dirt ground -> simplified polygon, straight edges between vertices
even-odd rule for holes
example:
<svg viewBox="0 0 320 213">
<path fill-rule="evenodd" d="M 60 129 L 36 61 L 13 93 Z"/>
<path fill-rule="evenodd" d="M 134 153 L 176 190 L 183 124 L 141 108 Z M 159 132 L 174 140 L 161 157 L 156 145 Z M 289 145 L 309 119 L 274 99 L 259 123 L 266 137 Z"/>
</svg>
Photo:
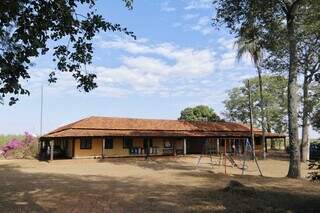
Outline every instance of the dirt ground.
<svg viewBox="0 0 320 213">
<path fill-rule="evenodd" d="M 50 163 L 33 160 L 0 160 L 0 212 L 211 212 L 215 211 L 222 212 L 319 212 L 320 206 L 320 184 L 312 183 L 305 179 L 295 180 L 284 178 L 288 169 L 288 162 L 283 159 L 259 161 L 264 177 L 260 177 L 257 168 L 253 162 L 249 162 L 248 169 L 245 175 L 241 175 L 241 170 L 228 165 L 227 170 L 228 175 L 224 175 L 224 167 L 216 164 L 220 163 L 218 158 L 213 159 L 215 166 L 211 167 L 209 158 L 204 158 L 198 168 L 194 167 L 199 156 L 190 156 L 186 157 L 165 157 L 153 158 L 146 161 L 142 158 L 107 159 L 101 160 L 58 160 Z M 307 174 L 306 165 L 302 165 L 304 178 Z M 240 165 L 241 161 L 235 161 Z"/>
</svg>

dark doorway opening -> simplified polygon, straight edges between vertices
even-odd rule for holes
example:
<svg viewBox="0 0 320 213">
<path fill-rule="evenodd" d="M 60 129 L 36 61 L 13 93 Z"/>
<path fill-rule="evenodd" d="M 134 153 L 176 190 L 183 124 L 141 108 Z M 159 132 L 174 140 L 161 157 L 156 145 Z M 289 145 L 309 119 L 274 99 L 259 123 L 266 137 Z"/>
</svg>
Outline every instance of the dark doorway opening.
<svg viewBox="0 0 320 213">
<path fill-rule="evenodd" d="M 187 144 L 187 154 L 202 154 L 203 150 L 206 140 L 206 138 L 188 138 L 187 141 L 186 146 Z"/>
</svg>

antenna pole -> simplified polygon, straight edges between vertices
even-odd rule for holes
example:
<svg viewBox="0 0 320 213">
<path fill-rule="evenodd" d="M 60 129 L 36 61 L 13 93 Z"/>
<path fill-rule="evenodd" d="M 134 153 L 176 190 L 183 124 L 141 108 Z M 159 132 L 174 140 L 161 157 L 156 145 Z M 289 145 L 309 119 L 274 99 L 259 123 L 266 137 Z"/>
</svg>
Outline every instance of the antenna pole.
<svg viewBox="0 0 320 213">
<path fill-rule="evenodd" d="M 41 98 L 40 113 L 40 136 L 42 136 L 43 122 L 43 85 L 41 85 Z"/>
</svg>

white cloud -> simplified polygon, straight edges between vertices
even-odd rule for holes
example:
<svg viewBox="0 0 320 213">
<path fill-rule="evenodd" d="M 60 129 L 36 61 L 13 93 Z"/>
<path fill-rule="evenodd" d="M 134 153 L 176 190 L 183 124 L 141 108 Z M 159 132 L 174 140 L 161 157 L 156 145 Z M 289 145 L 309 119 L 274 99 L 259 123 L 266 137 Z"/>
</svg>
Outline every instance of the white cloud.
<svg viewBox="0 0 320 213">
<path fill-rule="evenodd" d="M 183 26 L 182 25 L 182 23 L 178 22 L 174 22 L 172 25 L 172 27 L 176 27 L 175 28 Z"/>
<path fill-rule="evenodd" d="M 141 39 L 136 41 L 112 37 L 109 41 L 100 40 L 99 48 L 110 50 L 109 57 L 114 56 L 115 63 L 111 66 L 108 64 L 104 65 L 102 59 L 99 66 L 95 65 L 86 67 L 88 71 L 96 74 L 98 87 L 89 94 L 101 96 L 118 97 L 132 95 L 142 95 L 175 96 L 190 96 L 197 97 L 212 96 L 212 93 L 222 93 L 226 87 L 225 83 L 226 79 L 229 81 L 228 88 L 232 82 L 237 82 L 247 73 L 242 70 L 247 68 L 241 62 L 238 66 L 235 56 L 236 53 L 231 41 L 224 38 L 217 39 L 215 49 L 219 51 L 219 55 L 210 48 L 199 49 L 188 47 L 182 47 L 172 43 L 163 42 L 161 43 L 153 43 L 146 39 Z M 58 81 L 47 89 L 47 93 L 58 95 L 81 95 L 76 88 L 76 83 L 70 73 L 57 73 Z M 40 69 L 32 71 L 32 78 L 28 84 L 37 91 L 42 83 L 47 84 L 48 74 L 53 70 L 49 69 Z"/>
<path fill-rule="evenodd" d="M 211 18 L 208 16 L 203 16 L 201 17 L 200 17 L 195 25 L 191 27 L 192 30 L 197 31 L 203 34 L 204 35 L 208 35 L 212 33 L 213 33 L 213 27 L 211 25 Z"/>
<path fill-rule="evenodd" d="M 212 6 L 212 2 L 214 1 L 210 0 L 187 0 L 187 4 L 185 8 L 183 9 L 188 10 L 193 10 L 206 9 L 210 9 Z"/>
<path fill-rule="evenodd" d="M 234 49 L 235 45 L 235 43 L 236 39 L 232 38 L 230 39 L 224 38 L 226 37 L 222 37 L 218 39 L 217 42 L 221 48 L 230 50 Z"/>
<path fill-rule="evenodd" d="M 174 12 L 176 9 L 173 7 L 169 5 L 169 2 L 165 2 L 161 4 L 161 10 L 165 12 Z"/>
<path fill-rule="evenodd" d="M 126 53 L 121 59 L 121 65 L 114 68 L 101 68 L 97 69 L 98 79 L 102 79 L 105 83 L 114 84 L 114 86 L 127 87 L 143 94 L 152 94 L 156 93 L 162 95 L 172 95 L 191 92 L 196 90 L 196 88 L 190 88 L 184 91 L 179 89 L 178 85 L 182 83 L 183 85 L 189 79 L 201 79 L 213 73 L 214 69 L 214 53 L 209 49 L 182 48 L 171 43 L 160 43 L 156 44 L 144 43 L 140 43 L 129 40 L 117 39 L 117 40 L 101 42 L 103 48 L 122 50 Z"/>
<path fill-rule="evenodd" d="M 142 58 L 146 61 L 148 59 L 147 63 L 142 63 L 140 60 L 140 66 L 144 66 L 145 70 L 149 68 L 146 65 L 150 66 L 152 64 L 159 67 L 162 66 L 166 66 L 167 71 L 163 71 L 163 73 L 169 72 L 172 75 L 179 74 L 186 75 L 191 75 L 202 76 L 208 74 L 212 72 L 214 68 L 214 53 L 209 49 L 204 49 L 182 48 L 171 43 L 147 44 L 139 44 L 139 43 L 127 40 L 118 39 L 118 40 L 102 42 L 102 47 L 106 48 L 119 49 L 124 50 L 124 51 L 133 55 L 149 55 Z M 136 57 L 134 61 L 131 56 L 127 56 L 123 62 L 128 66 L 128 61 L 132 62 L 137 60 Z M 135 67 L 137 67 L 138 63 L 135 63 Z M 151 60 L 154 63 L 150 63 Z M 133 65 L 132 63 L 129 65 Z M 140 69 L 143 67 L 139 67 Z"/>
<path fill-rule="evenodd" d="M 236 39 L 232 38 L 229 39 L 224 37 L 222 37 L 217 40 L 218 47 L 221 53 L 221 56 L 220 63 L 219 67 L 222 67 L 227 70 L 228 69 L 235 69 L 239 64 L 241 68 L 248 67 L 252 66 L 252 64 L 249 54 L 245 54 L 239 61 L 237 58 L 237 47 L 235 44 Z"/>
<path fill-rule="evenodd" d="M 183 19 L 187 21 L 187 20 L 191 20 L 196 18 L 199 17 L 199 14 L 185 14 L 187 15 L 183 16 Z"/>
</svg>

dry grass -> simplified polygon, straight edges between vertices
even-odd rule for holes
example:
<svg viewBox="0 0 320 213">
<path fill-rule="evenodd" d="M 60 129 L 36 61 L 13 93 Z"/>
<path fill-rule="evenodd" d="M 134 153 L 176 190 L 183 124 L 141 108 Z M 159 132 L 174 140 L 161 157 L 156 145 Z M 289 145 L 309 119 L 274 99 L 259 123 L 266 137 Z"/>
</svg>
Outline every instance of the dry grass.
<svg viewBox="0 0 320 213">
<path fill-rule="evenodd" d="M 318 212 L 320 205 L 320 185 L 314 184 L 304 179 L 298 180 L 283 178 L 287 171 L 288 162 L 284 160 L 274 160 L 260 161 L 265 177 L 259 177 L 255 166 L 250 163 L 247 175 L 243 176 L 239 175 L 241 171 L 235 168 L 227 167 L 229 175 L 222 174 L 225 168 L 215 165 L 213 169 L 207 164 L 201 164 L 201 168 L 195 169 L 197 156 L 175 158 L 171 157 L 155 158 L 146 162 L 141 158 L 94 160 L 63 160 L 49 163 L 32 160 L 12 160 L 0 161 L 0 212 L 85 212 L 210 212 L 214 211 L 235 212 Z"/>
</svg>

